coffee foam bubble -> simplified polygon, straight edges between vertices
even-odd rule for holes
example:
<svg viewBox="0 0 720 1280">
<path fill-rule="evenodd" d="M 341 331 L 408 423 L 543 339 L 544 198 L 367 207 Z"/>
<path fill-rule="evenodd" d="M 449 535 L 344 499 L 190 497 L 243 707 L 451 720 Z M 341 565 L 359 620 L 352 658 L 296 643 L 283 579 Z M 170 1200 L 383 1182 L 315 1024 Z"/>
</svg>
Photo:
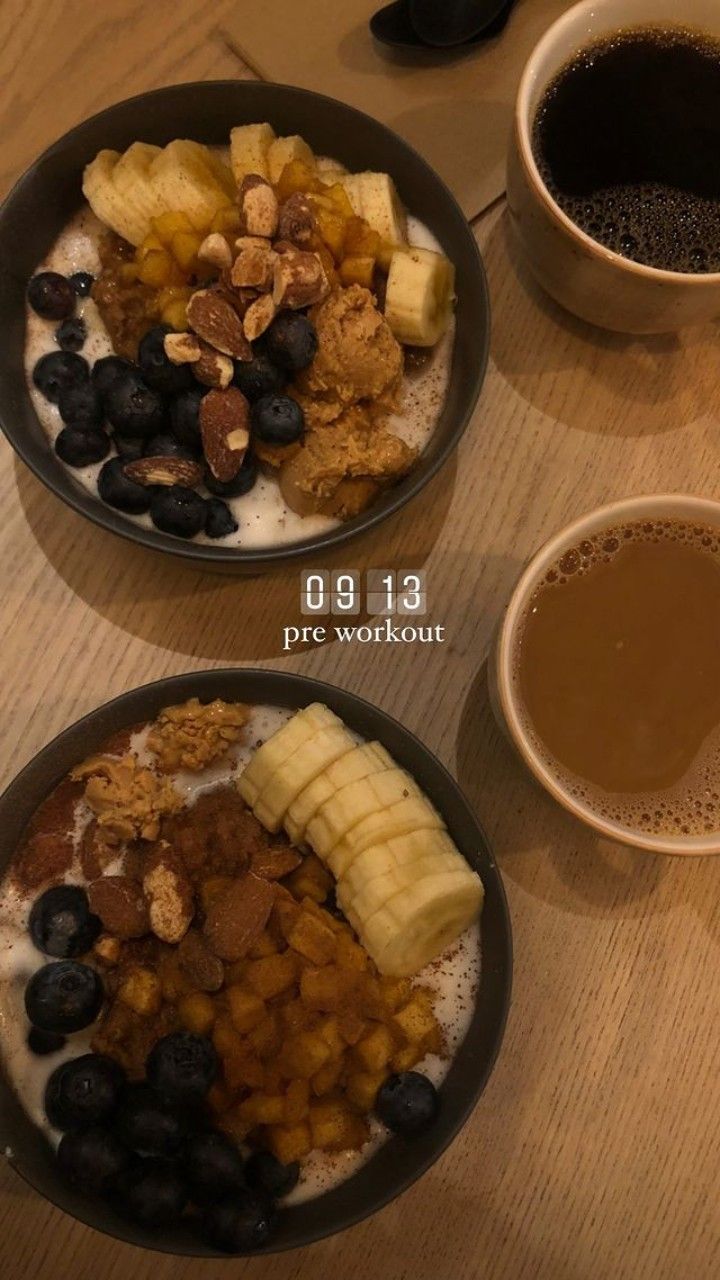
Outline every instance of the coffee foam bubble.
<svg viewBox="0 0 720 1280">
<path fill-rule="evenodd" d="M 520 698 L 519 661 L 525 622 L 540 592 L 549 587 L 560 588 L 572 577 L 587 575 L 596 565 L 610 562 L 624 547 L 634 542 L 673 542 L 715 557 L 720 555 L 720 529 L 691 522 L 664 520 L 647 520 L 614 526 L 582 540 L 566 550 L 547 571 L 529 601 L 518 631 L 512 675 L 515 697 L 524 733 L 559 784 L 574 800 L 585 805 L 603 819 L 640 833 L 678 837 L 700 837 L 720 832 L 720 726 L 709 735 L 689 770 L 674 786 L 658 792 L 610 793 L 571 773 L 552 756 L 538 736 Z"/>
</svg>

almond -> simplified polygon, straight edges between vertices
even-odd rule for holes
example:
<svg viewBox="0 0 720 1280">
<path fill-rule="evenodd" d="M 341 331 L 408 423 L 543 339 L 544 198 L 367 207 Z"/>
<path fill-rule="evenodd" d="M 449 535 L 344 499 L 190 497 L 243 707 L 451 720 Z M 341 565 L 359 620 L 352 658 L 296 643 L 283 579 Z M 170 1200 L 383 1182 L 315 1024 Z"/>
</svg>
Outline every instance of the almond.
<svg viewBox="0 0 720 1280">
<path fill-rule="evenodd" d="M 234 370 L 233 361 L 227 356 L 215 350 L 207 344 L 201 344 L 202 352 L 200 359 L 192 365 L 193 372 L 197 380 L 203 385 L 213 388 L 227 388 L 232 381 Z"/>
<path fill-rule="evenodd" d="M 273 300 L 278 308 L 299 309 L 312 305 L 320 301 L 327 295 L 330 287 L 320 260 L 315 253 L 304 251 L 283 242 L 283 250 L 279 252 L 274 266 L 273 289 Z"/>
<path fill-rule="evenodd" d="M 202 467 L 194 461 L 177 457 L 146 457 L 127 463 L 123 470 L 126 476 L 136 483 L 146 486 L 167 486 L 180 485 L 193 488 L 200 484 L 203 474 Z"/>
<path fill-rule="evenodd" d="M 301 192 L 296 192 L 285 201 L 279 211 L 278 234 L 281 240 L 301 247 L 309 243 L 314 233 L 316 222 L 315 216 L 307 196 Z"/>
<path fill-rule="evenodd" d="M 226 238 L 217 231 L 206 236 L 199 248 L 197 256 L 201 260 L 221 269 L 230 267 L 232 260 L 232 252 Z"/>
<path fill-rule="evenodd" d="M 275 897 L 274 887 L 267 881 L 249 873 L 236 880 L 210 903 L 204 926 L 204 935 L 211 950 L 223 960 L 233 962 L 244 957 L 265 928 Z"/>
<path fill-rule="evenodd" d="M 174 364 L 178 365 L 195 362 L 200 358 L 201 350 L 199 341 L 195 334 L 187 332 L 166 334 L 164 341 L 164 350 L 169 360 Z"/>
<path fill-rule="evenodd" d="M 224 981 L 224 969 L 221 960 L 211 952 L 202 934 L 194 929 L 190 929 L 180 943 L 178 949 L 178 961 L 181 969 L 197 991 L 214 992 L 220 990 Z"/>
<path fill-rule="evenodd" d="M 237 312 L 220 290 L 213 288 L 196 291 L 191 297 L 187 306 L 188 323 L 196 334 L 216 350 L 228 356 L 243 358 L 247 358 L 248 343 L 243 331 L 242 324 Z"/>
<path fill-rule="evenodd" d="M 147 907 L 141 887 L 138 883 L 124 876 L 105 876 L 93 881 L 88 887 L 88 898 L 91 910 L 95 914 L 99 916 L 105 930 L 110 934 L 121 939 L 139 938 L 148 933 L 150 929 L 150 921 Z"/>
<path fill-rule="evenodd" d="M 274 271 L 277 256 L 272 249 L 250 245 L 240 251 L 231 269 L 230 276 L 231 282 L 234 287 L 243 289 L 250 288 L 263 292 L 267 292 L 273 287 Z"/>
<path fill-rule="evenodd" d="M 187 932 L 194 914 L 194 897 L 191 884 L 169 854 L 161 856 L 146 872 L 143 879 L 143 888 L 147 902 L 151 930 L 159 939 L 168 943 L 179 943 Z"/>
<path fill-rule="evenodd" d="M 212 390 L 201 400 L 199 416 L 204 453 L 210 470 L 217 480 L 224 482 L 232 480 L 238 473 L 248 446 L 250 437 L 249 426 L 250 414 L 249 403 L 239 389 L 229 386 L 225 390 Z"/>
<path fill-rule="evenodd" d="M 268 181 L 256 174 L 249 174 L 242 180 L 238 193 L 238 201 L 242 224 L 248 234 L 272 238 L 276 233 L 278 222 L 278 202 L 274 190 Z"/>
<path fill-rule="evenodd" d="M 270 293 L 259 296 L 248 308 L 243 319 L 243 326 L 245 334 L 249 341 L 253 342 L 265 332 L 277 313 L 277 308 Z"/>
<path fill-rule="evenodd" d="M 250 869 L 253 874 L 268 880 L 278 880 L 289 874 L 301 864 L 302 858 L 294 848 L 280 845 L 276 847 L 260 849 L 252 855 Z"/>
</svg>

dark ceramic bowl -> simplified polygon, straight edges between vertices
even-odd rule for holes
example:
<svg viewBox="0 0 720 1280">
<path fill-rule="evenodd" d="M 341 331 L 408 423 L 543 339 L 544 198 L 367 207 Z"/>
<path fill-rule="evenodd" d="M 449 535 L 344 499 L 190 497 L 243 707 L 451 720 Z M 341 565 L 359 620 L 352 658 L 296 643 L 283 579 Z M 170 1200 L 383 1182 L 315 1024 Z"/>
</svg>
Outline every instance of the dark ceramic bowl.
<svg viewBox="0 0 720 1280">
<path fill-rule="evenodd" d="M 501 1044 L 511 991 L 511 926 L 501 878 L 482 829 L 454 780 L 419 740 L 382 711 L 346 691 L 305 677 L 270 671 L 240 669 L 195 673 L 166 679 L 131 691 L 94 711 L 62 733 L 28 764 L 0 798 L 0 875 L 4 872 L 28 820 L 48 793 L 74 764 L 100 747 L 110 734 L 154 716 L 162 707 L 197 695 L 203 701 L 219 698 L 299 708 L 315 700 L 323 701 L 363 737 L 379 740 L 416 779 L 444 817 L 453 838 L 486 887 L 481 925 L 482 970 L 472 1023 L 441 1088 L 441 1110 L 432 1130 L 409 1144 L 392 1137 L 348 1181 L 310 1202 L 282 1210 L 275 1235 L 265 1253 L 299 1247 L 344 1229 L 376 1212 L 419 1178 L 441 1154 L 467 1120 L 488 1079 Z M 114 1215 L 104 1203 L 76 1194 L 60 1178 L 48 1143 L 23 1110 L 6 1079 L 0 1074 L 0 1143 L 12 1165 L 38 1192 L 67 1212 L 96 1229 L 139 1246 L 182 1255 L 215 1256 L 185 1227 L 153 1234 Z"/>
<path fill-rule="evenodd" d="M 191 83 L 162 89 L 124 101 L 83 122 L 50 147 L 19 181 L 0 210 L 0 317 L 4 333 L 4 356 L 0 370 L 0 425 L 18 454 L 42 482 L 71 507 L 95 523 L 137 544 L 191 561 L 196 567 L 255 573 L 288 566 L 314 553 L 337 547 L 382 521 L 419 493 L 450 455 L 465 429 L 479 395 L 486 368 L 489 339 L 489 304 L 485 273 L 472 232 L 453 196 L 421 156 L 388 128 L 357 110 L 321 95 L 286 86 L 251 82 L 224 81 Z M 251 550 L 193 543 L 140 527 L 80 486 L 50 448 L 27 393 L 23 365 L 26 284 L 81 201 L 82 169 L 102 147 L 123 150 L 136 138 L 162 145 L 177 137 L 192 137 L 205 143 L 226 144 L 232 125 L 268 120 L 279 134 L 302 134 L 319 154 L 330 154 L 353 170 L 373 169 L 390 172 L 407 207 L 432 229 L 456 267 L 458 299 L 455 348 L 448 396 L 432 440 L 416 467 L 400 484 L 381 495 L 368 511 L 323 535 L 281 547 Z"/>
</svg>

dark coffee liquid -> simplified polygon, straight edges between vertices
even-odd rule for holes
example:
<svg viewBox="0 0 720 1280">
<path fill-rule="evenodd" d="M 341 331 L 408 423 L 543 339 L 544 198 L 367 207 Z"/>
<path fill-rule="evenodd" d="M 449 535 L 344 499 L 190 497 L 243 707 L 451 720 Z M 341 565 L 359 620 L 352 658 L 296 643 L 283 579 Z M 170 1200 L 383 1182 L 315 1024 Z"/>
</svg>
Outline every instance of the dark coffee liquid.
<svg viewBox="0 0 720 1280">
<path fill-rule="evenodd" d="M 621 255 L 656 268 L 692 273 L 720 271 L 720 41 L 680 28 L 641 28 L 620 32 L 582 51 L 552 82 L 541 101 L 534 124 L 533 149 L 543 179 L 560 208 L 588 235 Z"/>
</svg>

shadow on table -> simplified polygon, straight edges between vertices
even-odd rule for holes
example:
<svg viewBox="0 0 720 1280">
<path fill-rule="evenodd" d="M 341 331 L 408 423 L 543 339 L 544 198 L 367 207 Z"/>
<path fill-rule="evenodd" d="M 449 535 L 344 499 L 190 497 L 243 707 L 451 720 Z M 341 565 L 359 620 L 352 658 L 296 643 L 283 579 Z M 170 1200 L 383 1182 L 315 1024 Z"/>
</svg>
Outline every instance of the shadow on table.
<svg viewBox="0 0 720 1280">
<path fill-rule="evenodd" d="M 457 741 L 457 779 L 487 828 L 502 872 L 529 892 L 570 913 L 591 915 L 613 913 L 625 918 L 669 907 L 667 902 L 651 901 L 667 870 L 666 860 L 600 838 L 564 810 L 536 783 L 497 727 L 489 701 L 486 668 L 484 663 L 469 689 L 462 712 Z"/>
<path fill-rule="evenodd" d="M 650 436 L 674 430 L 720 406 L 720 392 L 716 375 L 717 325 L 685 330 L 680 334 L 637 336 L 617 334 L 586 324 L 558 306 L 539 288 L 520 255 L 505 211 L 491 230 L 484 252 L 493 300 L 492 356 L 500 372 L 524 400 L 551 418 L 584 432 L 631 437 Z"/>
<path fill-rule="evenodd" d="M 96 527 L 65 507 L 16 459 L 16 474 L 19 496 L 29 526 L 44 555 L 75 594 L 120 630 L 168 651 L 204 658 L 242 661 L 283 656 L 283 628 L 312 622 L 300 614 L 300 572 L 314 561 L 262 577 L 227 576 L 183 566 L 170 557 L 140 548 Z M 442 530 L 453 499 L 457 463 L 453 458 L 413 502 L 355 543 L 317 558 L 317 568 L 366 570 L 372 567 L 413 569 L 423 566 Z"/>
</svg>

